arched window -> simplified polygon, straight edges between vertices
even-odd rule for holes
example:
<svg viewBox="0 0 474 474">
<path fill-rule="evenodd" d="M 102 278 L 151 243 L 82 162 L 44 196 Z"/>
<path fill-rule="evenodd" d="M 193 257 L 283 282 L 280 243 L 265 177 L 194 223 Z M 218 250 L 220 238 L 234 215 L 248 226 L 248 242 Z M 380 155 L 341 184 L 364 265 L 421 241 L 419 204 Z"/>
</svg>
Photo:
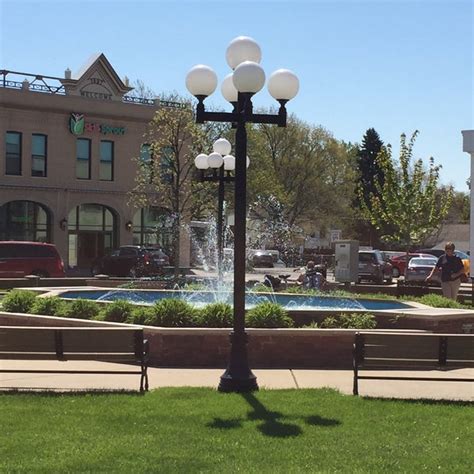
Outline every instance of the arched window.
<svg viewBox="0 0 474 474">
<path fill-rule="evenodd" d="M 51 213 L 46 207 L 36 202 L 19 200 L 9 202 L 0 207 L 0 240 L 34 241 L 45 242 L 51 242 Z"/>
</svg>

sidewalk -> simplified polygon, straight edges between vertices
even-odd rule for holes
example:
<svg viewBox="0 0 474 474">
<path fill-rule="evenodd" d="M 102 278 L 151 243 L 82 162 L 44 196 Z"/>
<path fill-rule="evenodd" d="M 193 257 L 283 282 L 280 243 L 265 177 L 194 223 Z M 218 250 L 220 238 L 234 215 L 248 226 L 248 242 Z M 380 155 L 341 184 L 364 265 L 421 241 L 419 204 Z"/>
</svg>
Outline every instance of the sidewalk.
<svg viewBox="0 0 474 474">
<path fill-rule="evenodd" d="M 139 375 L 28 374 L 8 373 L 0 373 L 0 390 L 13 389 L 92 390 L 139 390 Z M 474 382 L 419 382 L 415 381 L 359 380 L 359 392 L 361 396 L 406 399 L 418 399 L 422 398 L 433 399 L 474 401 Z M 262 369 L 253 370 L 261 389 L 299 389 L 329 387 L 339 390 L 343 394 L 352 395 L 353 372 L 350 370 Z M 198 386 L 216 388 L 224 369 L 148 368 L 150 390 L 162 387 Z M 1 362 L 1 368 L 25 369 L 30 368 L 48 370 L 54 369 L 65 370 L 124 370 L 127 366 L 112 363 L 73 361 L 64 362 L 52 361 L 32 361 L 10 360 Z M 463 377 L 474 377 L 474 369 L 464 369 L 445 372 L 436 372 L 436 376 Z M 431 371 L 419 372 L 420 376 L 430 377 Z M 389 375 L 395 375 L 399 372 L 392 371 Z"/>
</svg>

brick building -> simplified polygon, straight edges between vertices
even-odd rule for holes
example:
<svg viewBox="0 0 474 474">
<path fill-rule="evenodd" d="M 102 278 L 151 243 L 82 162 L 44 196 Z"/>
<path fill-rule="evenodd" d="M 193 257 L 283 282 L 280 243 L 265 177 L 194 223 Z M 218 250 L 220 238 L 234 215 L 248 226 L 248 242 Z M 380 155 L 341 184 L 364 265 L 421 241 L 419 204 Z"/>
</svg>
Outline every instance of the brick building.
<svg viewBox="0 0 474 474">
<path fill-rule="evenodd" d="M 56 245 L 67 267 L 81 271 L 90 269 L 92 262 L 111 248 L 128 244 L 154 243 L 169 247 L 171 236 L 168 211 L 161 207 L 137 209 L 129 205 L 128 193 L 134 184 L 136 169 L 133 157 L 149 159 L 147 146 L 143 142 L 143 135 L 156 110 L 161 106 L 178 107 L 182 104 L 135 98 L 125 95 L 132 90 L 127 79 L 121 79 L 103 54 L 96 54 L 76 75 L 66 70 L 63 78 L 0 70 L 0 240 L 27 240 L 52 242 Z M 189 238 L 183 235 L 181 245 L 181 265 L 189 265 Z"/>
</svg>

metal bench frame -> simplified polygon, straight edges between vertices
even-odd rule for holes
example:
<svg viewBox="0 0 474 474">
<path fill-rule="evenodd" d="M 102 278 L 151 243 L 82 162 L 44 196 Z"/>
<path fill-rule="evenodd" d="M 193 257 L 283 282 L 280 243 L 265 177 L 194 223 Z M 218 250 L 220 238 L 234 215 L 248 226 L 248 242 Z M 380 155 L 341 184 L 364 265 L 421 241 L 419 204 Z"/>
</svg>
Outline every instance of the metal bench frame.
<svg viewBox="0 0 474 474">
<path fill-rule="evenodd" d="M 50 373 L 75 374 L 140 375 L 140 392 L 147 391 L 149 387 L 147 370 L 149 358 L 149 345 L 141 328 L 52 327 L 4 326 L 0 326 L 0 359 L 55 360 L 61 361 L 74 360 L 93 360 L 111 362 L 131 362 L 140 364 L 140 370 L 79 370 L 7 369 L 0 366 L 0 373 Z M 32 340 L 28 346 L 28 340 L 31 336 L 45 338 L 37 344 Z M 87 340 L 92 338 L 97 338 L 92 342 Z M 121 352 L 116 352 L 119 347 Z M 127 344 L 121 344 L 124 340 Z"/>
<path fill-rule="evenodd" d="M 375 374 L 369 375 L 359 375 L 360 369 L 379 370 L 428 369 L 445 370 L 474 367 L 474 335 L 458 334 L 408 333 L 356 332 L 353 348 L 353 395 L 359 395 L 358 381 L 362 379 L 432 381 L 474 382 L 474 378 L 454 377 L 421 377 L 409 374 L 401 376 L 379 375 Z M 428 342 L 431 349 L 426 347 L 418 348 L 414 343 Z M 397 344 L 403 340 L 403 344 Z"/>
</svg>

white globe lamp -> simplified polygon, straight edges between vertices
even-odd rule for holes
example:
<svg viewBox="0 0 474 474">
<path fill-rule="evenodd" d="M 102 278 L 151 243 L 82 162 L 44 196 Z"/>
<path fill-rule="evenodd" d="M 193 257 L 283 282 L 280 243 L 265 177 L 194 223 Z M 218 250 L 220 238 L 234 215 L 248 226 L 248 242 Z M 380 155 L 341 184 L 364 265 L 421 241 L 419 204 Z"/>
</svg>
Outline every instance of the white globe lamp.
<svg viewBox="0 0 474 474">
<path fill-rule="evenodd" d="M 240 36 L 231 41 L 226 51 L 226 58 L 227 62 L 232 69 L 234 69 L 240 64 L 245 61 L 250 61 L 260 63 L 261 59 L 261 51 L 260 47 L 256 41 L 250 37 L 246 36 Z"/>
<path fill-rule="evenodd" d="M 221 167 L 223 163 L 223 158 L 221 154 L 216 152 L 214 152 L 208 155 L 208 163 L 210 168 L 216 169 Z"/>
<path fill-rule="evenodd" d="M 268 81 L 268 90 L 272 97 L 278 100 L 290 100 L 297 95 L 299 88 L 299 79 L 293 72 L 287 69 L 279 69 L 271 74 Z"/>
<path fill-rule="evenodd" d="M 232 155 L 227 155 L 223 157 L 224 165 L 224 170 L 227 171 L 231 171 L 235 170 L 235 157 Z"/>
<path fill-rule="evenodd" d="M 230 154 L 231 150 L 231 143 L 227 140 L 223 138 L 219 138 L 221 139 L 216 140 L 213 145 L 213 151 L 218 153 L 223 156 Z"/>
<path fill-rule="evenodd" d="M 195 158 L 194 162 L 197 169 L 201 169 L 203 170 L 208 169 L 209 166 L 208 161 L 208 155 L 206 154 L 200 154 Z"/>
<path fill-rule="evenodd" d="M 236 68 L 233 74 L 233 83 L 237 90 L 242 93 L 255 93 L 261 90 L 265 83 L 265 74 L 260 65 L 255 62 L 249 61 L 244 61 Z"/>
<path fill-rule="evenodd" d="M 238 100 L 238 92 L 234 85 L 233 80 L 233 75 L 232 73 L 228 75 L 227 75 L 223 81 L 221 87 L 221 92 L 224 98 L 229 102 L 237 102 Z"/>
<path fill-rule="evenodd" d="M 202 65 L 195 65 L 188 73 L 186 77 L 186 87 L 191 94 L 195 96 L 204 96 L 206 97 L 212 94 L 215 90 L 217 86 L 217 76 L 213 69 L 208 66 Z"/>
</svg>

